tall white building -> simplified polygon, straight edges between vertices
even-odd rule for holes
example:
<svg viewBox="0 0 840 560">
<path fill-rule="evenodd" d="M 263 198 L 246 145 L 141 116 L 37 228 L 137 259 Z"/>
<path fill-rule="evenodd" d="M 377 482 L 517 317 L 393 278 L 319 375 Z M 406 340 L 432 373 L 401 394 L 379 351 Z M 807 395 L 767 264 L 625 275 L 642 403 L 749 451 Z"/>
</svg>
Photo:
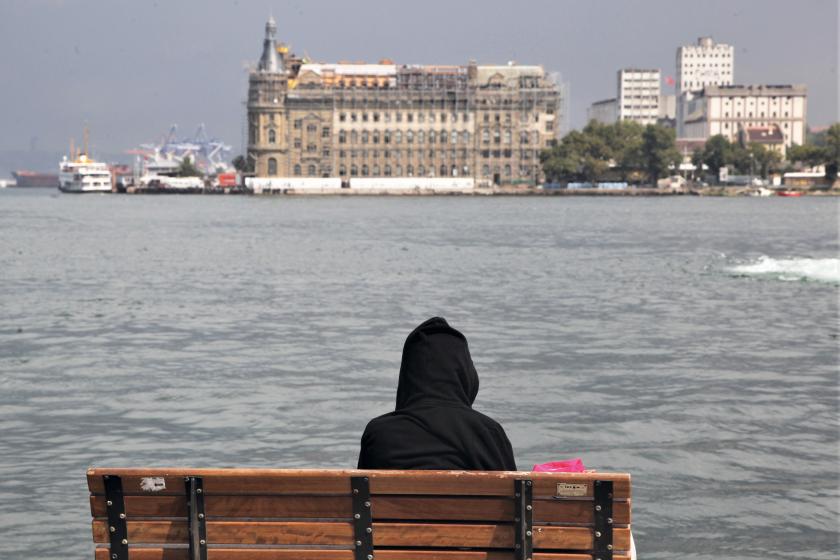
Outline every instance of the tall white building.
<svg viewBox="0 0 840 560">
<path fill-rule="evenodd" d="M 623 69 L 618 71 L 617 96 L 618 120 L 628 120 L 635 121 L 643 125 L 656 124 L 659 114 L 660 84 L 660 71 L 656 69 Z"/>
<path fill-rule="evenodd" d="M 694 93 L 702 90 L 707 86 L 724 86 L 733 84 L 734 78 L 734 46 L 715 42 L 711 37 L 700 37 L 695 45 L 683 45 L 677 49 L 676 63 L 677 75 L 677 137 L 683 137 L 687 135 L 684 126 L 684 106 L 686 102 L 690 101 Z"/>
</svg>

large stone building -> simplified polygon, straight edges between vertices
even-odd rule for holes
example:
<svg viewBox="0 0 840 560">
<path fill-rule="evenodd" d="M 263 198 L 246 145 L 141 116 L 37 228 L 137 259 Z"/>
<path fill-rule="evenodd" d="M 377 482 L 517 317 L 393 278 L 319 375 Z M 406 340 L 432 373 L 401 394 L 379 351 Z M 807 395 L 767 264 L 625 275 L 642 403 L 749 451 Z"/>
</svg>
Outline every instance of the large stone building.
<svg viewBox="0 0 840 560">
<path fill-rule="evenodd" d="M 804 145 L 807 119 L 807 88 L 803 85 L 730 85 L 726 86 L 706 86 L 701 92 L 696 92 L 684 103 L 684 138 L 703 139 L 720 134 L 732 141 L 738 141 L 749 129 L 765 127 L 776 127 L 781 133 L 784 145 L 788 147 L 794 144 Z"/>
<path fill-rule="evenodd" d="M 318 64 L 297 57 L 275 39 L 276 26 L 272 18 L 267 23 L 262 56 L 256 69 L 250 73 L 247 108 L 248 152 L 258 177 L 384 177 L 473 177 L 480 184 L 517 185 L 540 180 L 539 152 L 557 140 L 561 123 L 561 88 L 540 66 L 506 65 L 426 66 L 398 65 L 386 59 L 376 64 L 352 63 Z"/>
</svg>

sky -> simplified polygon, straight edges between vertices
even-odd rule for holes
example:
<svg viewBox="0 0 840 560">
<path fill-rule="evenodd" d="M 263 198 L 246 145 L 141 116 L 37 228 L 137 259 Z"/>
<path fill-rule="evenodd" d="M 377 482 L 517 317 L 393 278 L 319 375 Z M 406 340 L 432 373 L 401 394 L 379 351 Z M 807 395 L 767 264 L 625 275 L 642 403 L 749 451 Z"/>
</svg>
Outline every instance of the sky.
<svg viewBox="0 0 840 560">
<path fill-rule="evenodd" d="M 582 127 L 590 102 L 615 96 L 616 71 L 623 67 L 659 67 L 665 76 L 675 76 L 676 48 L 705 35 L 735 46 L 735 83 L 806 84 L 808 88 L 808 122 L 815 127 L 838 121 L 838 0 L 430 0 L 408 2 L 397 0 L 290 0 L 0 0 L 0 151 L 65 151 L 72 136 L 78 141 L 87 125 L 94 149 L 114 154 L 162 138 L 174 123 L 182 136 L 190 136 L 202 122 L 210 135 L 230 143 L 238 154 L 242 145 L 248 66 L 256 63 L 261 51 L 265 20 L 272 14 L 278 22 L 278 38 L 317 61 L 362 60 L 374 62 L 387 57 L 398 63 L 464 64 L 471 58 L 483 63 L 543 64 L 548 71 L 559 72 L 569 87 L 569 124 Z"/>
</svg>

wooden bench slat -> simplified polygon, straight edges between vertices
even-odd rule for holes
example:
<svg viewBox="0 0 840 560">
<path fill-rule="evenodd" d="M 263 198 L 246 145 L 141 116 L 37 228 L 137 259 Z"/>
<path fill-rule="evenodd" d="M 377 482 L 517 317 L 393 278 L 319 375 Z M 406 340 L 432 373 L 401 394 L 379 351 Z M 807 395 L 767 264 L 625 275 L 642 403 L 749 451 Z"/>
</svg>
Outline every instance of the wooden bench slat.
<svg viewBox="0 0 840 560">
<path fill-rule="evenodd" d="M 317 470 L 241 469 L 120 469 L 93 468 L 88 470 L 88 483 L 91 494 L 104 494 L 103 474 L 121 475 L 125 495 L 147 495 L 152 492 L 143 489 L 145 479 L 161 478 L 166 486 L 153 493 L 167 495 L 184 493 L 183 476 L 200 476 L 204 478 L 204 489 L 207 494 L 257 494 L 261 495 L 282 494 L 350 494 L 350 476 L 369 476 L 371 494 L 460 495 L 489 496 L 511 496 L 512 480 L 526 478 L 534 481 L 533 496 L 539 498 L 556 496 L 558 481 L 585 485 L 583 496 L 592 497 L 592 482 L 597 479 L 613 481 L 615 499 L 630 499 L 630 475 L 623 473 L 545 473 L 523 472 L 391 471 Z"/>
<path fill-rule="evenodd" d="M 353 560 L 354 556 L 351 550 L 263 549 L 238 549 L 208 548 L 208 560 Z M 391 550 L 377 550 L 376 555 L 377 560 L 513 560 L 513 554 L 509 552 L 463 551 L 437 551 L 419 550 L 415 551 Z M 188 560 L 188 549 L 143 548 L 130 548 L 130 560 Z M 592 560 L 591 554 L 570 554 L 534 553 L 533 560 Z M 96 549 L 95 560 L 110 560 L 109 549 L 101 547 Z M 614 560 L 629 560 L 629 556 L 618 554 L 613 556 Z"/>
<path fill-rule="evenodd" d="M 353 528 L 350 522 L 263 522 L 207 521 L 207 541 L 212 544 L 327 545 L 353 546 Z M 375 546 L 513 548 L 514 530 L 511 525 L 471 524 L 373 523 Z M 188 538 L 186 521 L 128 521 L 128 542 L 138 544 L 186 543 Z M 556 527 L 540 526 L 534 528 L 534 548 L 588 550 L 593 546 L 593 529 L 585 527 Z M 613 532 L 613 540 L 616 550 L 629 549 L 629 529 L 616 528 Z M 105 520 L 93 521 L 94 542 L 105 544 L 108 540 L 108 526 Z"/>
<path fill-rule="evenodd" d="M 453 521 L 512 521 L 514 514 L 513 499 L 493 498 L 390 496 L 379 495 L 371 499 L 374 519 Z M 206 496 L 205 511 L 209 518 L 348 518 L 353 514 L 351 497 L 327 496 Z M 534 504 L 534 522 L 593 524 L 592 502 L 583 500 L 536 500 Z M 127 496 L 124 501 L 128 519 L 147 517 L 187 517 L 185 496 L 158 496 Z M 630 524 L 630 503 L 617 501 L 613 507 L 613 516 L 617 524 Z M 103 518 L 107 515 L 104 496 L 91 496 L 92 516 Z"/>
</svg>

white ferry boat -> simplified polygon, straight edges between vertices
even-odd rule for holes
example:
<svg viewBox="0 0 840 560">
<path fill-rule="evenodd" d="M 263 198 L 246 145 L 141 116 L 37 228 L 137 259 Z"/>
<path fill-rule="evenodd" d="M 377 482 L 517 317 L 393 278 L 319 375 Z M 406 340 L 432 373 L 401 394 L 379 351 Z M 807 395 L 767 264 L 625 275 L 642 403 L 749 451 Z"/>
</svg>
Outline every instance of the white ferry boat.
<svg viewBox="0 0 840 560">
<path fill-rule="evenodd" d="M 112 192 L 112 177 L 107 163 L 94 161 L 85 154 L 81 154 L 75 160 L 70 160 L 65 156 L 60 164 L 59 183 L 59 188 L 62 192 L 73 193 L 100 192 Z"/>
</svg>

